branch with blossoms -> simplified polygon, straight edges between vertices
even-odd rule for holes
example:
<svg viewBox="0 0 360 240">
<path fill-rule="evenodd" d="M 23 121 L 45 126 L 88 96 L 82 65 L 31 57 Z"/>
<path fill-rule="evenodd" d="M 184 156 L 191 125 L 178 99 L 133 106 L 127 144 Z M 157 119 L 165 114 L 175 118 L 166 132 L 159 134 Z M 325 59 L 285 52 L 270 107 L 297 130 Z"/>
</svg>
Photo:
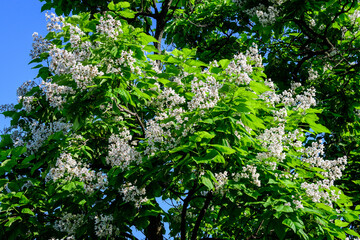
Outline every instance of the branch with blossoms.
<svg viewBox="0 0 360 240">
<path fill-rule="evenodd" d="M 145 134 L 145 127 L 139 115 L 135 112 L 130 111 L 130 110 L 125 108 L 118 104 L 116 104 L 116 105 L 120 111 L 126 112 L 127 113 L 131 115 L 131 116 L 135 116 L 137 120 L 141 127 L 143 134 L 144 136 Z"/>
</svg>

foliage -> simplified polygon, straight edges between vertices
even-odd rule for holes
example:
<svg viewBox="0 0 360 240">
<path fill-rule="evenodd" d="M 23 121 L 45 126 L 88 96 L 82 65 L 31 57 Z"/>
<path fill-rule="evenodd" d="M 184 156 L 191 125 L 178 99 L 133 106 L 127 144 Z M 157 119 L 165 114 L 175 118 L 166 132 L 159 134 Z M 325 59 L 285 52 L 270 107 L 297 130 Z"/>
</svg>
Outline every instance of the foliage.
<svg viewBox="0 0 360 240">
<path fill-rule="evenodd" d="M 169 224 L 171 237 L 175 239 L 340 239 L 360 237 L 357 231 L 360 209 L 352 203 L 355 188 L 346 181 L 341 190 L 339 185 L 348 157 L 351 167 L 355 166 L 356 143 L 346 142 L 356 137 L 356 131 L 343 130 L 350 127 L 356 129 L 356 113 L 349 114 L 344 128 L 334 129 L 342 115 L 336 115 L 336 106 L 328 105 L 339 98 L 329 98 L 326 92 L 315 93 L 316 89 L 334 86 L 323 82 L 350 79 L 341 91 L 348 85 L 355 87 L 357 61 L 349 46 L 358 42 L 344 38 L 336 54 L 324 41 L 333 42 L 339 32 L 324 39 L 308 27 L 312 22 L 309 16 L 318 16 L 318 26 L 323 21 L 334 28 L 348 20 L 340 13 L 329 19 L 327 12 L 343 7 L 344 14 L 355 14 L 354 10 L 344 11 L 348 5 L 341 2 L 311 1 L 303 4 L 298 1 L 271 1 L 257 9 L 258 1 L 231 2 L 227 1 L 165 1 L 160 9 L 150 1 L 111 2 L 107 13 L 82 13 L 65 18 L 48 15 L 48 35 L 44 38 L 34 34 L 35 46 L 32 56 L 42 82 L 38 85 L 28 82 L 18 90 L 20 103 L 3 114 L 12 118 L 11 127 L 1 140 L 0 191 L 1 237 L 6 239 L 95 238 L 135 239 L 131 227 L 141 230 L 148 239 L 163 239 L 165 232 L 164 224 Z M 58 6 L 61 12 L 92 10 L 76 8 L 77 1 L 67 2 L 66 10 L 62 8 L 65 1 L 47 2 L 46 8 Z M 161 51 L 162 36 L 180 47 L 170 52 Z M 331 65 L 310 82 L 306 70 L 318 71 L 325 63 Z M 157 21 L 153 36 L 149 35 L 151 21 L 155 17 Z M 324 134 L 327 144 L 318 141 L 317 134 Z M 188 32 L 177 32 L 178 28 L 190 27 Z M 357 99 L 355 91 L 344 92 Z M 298 10 L 291 11 L 293 4 L 300 4 Z M 345 152 L 332 149 L 344 145 Z M 166 210 L 162 201 L 172 202 Z M 216 45 L 226 47 L 219 50 L 211 50 Z M 258 49 L 265 54 L 264 65 Z M 311 33 L 315 42 L 306 41 Z M 342 138 L 333 135 L 338 129 Z M 327 128 L 319 123 L 331 122 Z M 358 184 L 355 177 L 348 180 Z M 357 108 L 356 101 L 349 109 Z M 95 5 L 101 1 L 88 2 Z M 241 30 L 249 32 L 238 35 Z M 276 80 L 274 84 L 267 75 Z"/>
</svg>

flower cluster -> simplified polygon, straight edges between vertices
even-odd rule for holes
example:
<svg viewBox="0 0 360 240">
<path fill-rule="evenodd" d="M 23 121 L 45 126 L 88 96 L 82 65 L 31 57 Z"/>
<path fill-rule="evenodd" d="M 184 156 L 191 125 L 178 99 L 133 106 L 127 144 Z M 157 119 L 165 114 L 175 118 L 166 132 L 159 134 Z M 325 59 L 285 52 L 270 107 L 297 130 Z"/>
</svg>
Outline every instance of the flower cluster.
<svg viewBox="0 0 360 240">
<path fill-rule="evenodd" d="M 150 102 L 150 105 L 154 105 L 155 106 L 161 110 L 169 109 L 173 109 L 177 106 L 185 103 L 186 101 L 184 97 L 175 92 L 176 91 L 172 88 L 170 88 L 164 87 L 164 88 L 161 92 L 157 97 L 157 98 Z"/>
<path fill-rule="evenodd" d="M 249 75 L 253 72 L 253 65 L 256 67 L 261 67 L 262 65 L 262 58 L 258 51 L 257 45 L 253 45 L 247 50 L 245 54 L 241 53 L 238 54 L 234 56 L 234 60 L 231 61 L 225 70 L 228 76 L 229 74 L 230 78 L 230 81 L 240 85 L 244 84 L 248 85 L 250 83 L 251 79 Z"/>
<path fill-rule="evenodd" d="M 112 16 L 108 14 L 106 17 L 101 17 L 99 23 L 100 24 L 95 27 L 98 33 L 107 35 L 111 38 L 116 39 L 116 37 L 120 34 L 118 33 L 122 33 L 121 24 L 122 23 L 118 20 L 115 20 Z"/>
<path fill-rule="evenodd" d="M 99 216 L 95 216 L 95 234 L 100 238 L 107 238 L 114 235 L 118 235 L 120 230 L 115 226 L 113 224 L 113 220 L 114 220 L 112 215 L 106 215 L 102 214 Z"/>
<path fill-rule="evenodd" d="M 308 72 L 309 75 L 308 80 L 311 81 L 316 80 L 319 76 L 318 72 L 311 68 Z"/>
<path fill-rule="evenodd" d="M 191 92 L 195 94 L 194 95 L 190 102 L 188 102 L 188 108 L 191 112 L 192 111 L 196 109 L 207 109 L 212 108 L 216 105 L 220 98 L 219 95 L 218 91 L 222 86 L 222 84 L 218 83 L 214 77 L 210 76 L 204 81 L 196 79 L 193 80 L 191 87 Z"/>
<path fill-rule="evenodd" d="M 45 12 L 46 20 L 48 21 L 47 26 L 47 31 L 50 32 L 54 32 L 62 30 L 62 29 L 64 25 L 63 23 L 65 19 L 63 18 L 65 17 L 59 16 L 59 17 L 54 14 L 55 13 L 50 13 L 49 15 L 48 11 L 46 14 Z"/>
<path fill-rule="evenodd" d="M 18 98 L 24 97 L 32 88 L 36 86 L 36 83 L 34 81 L 30 80 L 29 80 L 25 82 L 17 89 L 17 94 Z"/>
<path fill-rule="evenodd" d="M 253 8 L 245 10 L 245 14 L 246 13 L 250 16 L 256 16 L 258 19 L 261 25 L 265 27 L 273 24 L 276 22 L 276 18 L 279 14 L 279 10 L 274 6 L 268 6 L 266 9 L 266 6 L 262 4 L 259 4 L 259 5 Z"/>
<path fill-rule="evenodd" d="M 215 192 L 216 192 L 222 195 L 225 193 L 225 185 L 227 184 L 228 180 L 228 172 L 226 171 L 218 173 L 216 173 L 214 175 L 216 180 L 215 185 Z"/>
<path fill-rule="evenodd" d="M 157 98 L 152 99 L 149 103 L 149 105 L 163 111 L 153 119 L 150 119 L 146 124 L 145 137 L 148 141 L 148 145 L 145 151 L 146 155 L 150 154 L 150 155 L 160 150 L 165 150 L 170 149 L 176 146 L 180 139 L 175 137 L 179 137 L 171 131 L 175 126 L 176 131 L 183 127 L 182 136 L 185 137 L 190 130 L 191 126 L 186 126 L 187 117 L 180 116 L 186 111 L 180 106 L 186 103 L 185 98 L 176 93 L 174 89 L 165 87 L 162 91 L 160 89 L 160 87 L 157 83 L 157 91 L 161 91 L 158 95 Z M 164 148 L 156 146 L 159 144 L 166 147 Z M 167 119 L 174 119 L 170 121 Z"/>
<path fill-rule="evenodd" d="M 66 213 L 62 216 L 61 216 L 60 220 L 55 221 L 54 226 L 53 224 L 54 229 L 60 232 L 65 232 L 69 235 L 75 234 L 77 229 L 85 223 L 85 218 L 84 214 L 78 214 Z"/>
<path fill-rule="evenodd" d="M 38 58 L 41 54 L 48 51 L 49 49 L 50 43 L 47 39 L 46 41 L 42 36 L 39 36 L 37 32 L 34 32 L 32 36 L 33 38 L 33 42 L 32 46 L 33 48 L 30 53 L 31 58 L 34 59 Z"/>
<path fill-rule="evenodd" d="M 273 157 L 279 161 L 283 161 L 284 160 L 286 156 L 284 152 L 283 144 L 285 132 L 284 126 L 280 124 L 280 126 L 274 128 L 266 129 L 263 133 L 258 136 L 258 139 L 262 140 L 262 146 L 269 151 L 265 152 L 261 152 L 257 154 L 257 159 L 261 160 L 271 158 Z"/>
<path fill-rule="evenodd" d="M 62 153 L 57 160 L 55 167 L 50 169 L 49 173 L 46 178 L 46 181 L 52 180 L 55 181 L 62 179 L 66 181 L 70 181 L 75 179 L 84 183 L 84 188 L 86 193 L 93 193 L 94 189 L 104 190 L 106 189 L 107 183 L 106 175 L 101 172 L 96 173 L 94 170 L 90 170 L 88 165 L 77 161 L 72 157 L 70 153 Z"/>
<path fill-rule="evenodd" d="M 296 89 L 300 87 L 301 87 L 301 83 L 292 83 L 290 89 L 286 90 L 279 94 L 277 94 L 273 91 L 269 91 L 265 92 L 259 96 L 261 100 L 262 99 L 274 105 L 275 104 L 281 103 L 285 105 L 286 106 L 290 106 L 294 107 L 295 110 L 302 109 L 302 110 L 306 110 L 312 107 L 312 106 L 316 106 L 316 100 L 315 98 L 316 92 L 315 88 L 312 87 L 308 89 L 301 94 L 296 93 Z"/>
<path fill-rule="evenodd" d="M 346 163 L 347 165 L 347 160 L 346 156 L 339 158 L 335 160 L 324 160 L 322 156 L 324 153 L 324 145 L 313 141 L 312 145 L 304 149 L 305 156 L 301 159 L 312 167 L 320 168 L 323 170 L 319 173 L 324 177 L 324 179 L 318 180 L 313 183 L 306 182 L 302 183 L 301 187 L 306 190 L 306 194 L 311 197 L 314 202 L 319 202 L 322 200 L 326 202 L 330 205 L 332 205 L 332 202 L 339 198 L 340 192 L 336 193 L 334 190 L 330 190 L 333 185 L 334 187 L 334 181 L 342 177 L 342 172 L 345 168 Z"/>
<path fill-rule="evenodd" d="M 51 106 L 55 108 L 61 109 L 63 105 L 66 101 L 66 97 L 62 95 L 71 94 L 75 94 L 75 92 L 71 87 L 59 85 L 55 83 L 42 81 L 42 83 L 40 86 L 45 94 L 46 96 L 46 100 L 49 101 L 50 105 Z"/>
<path fill-rule="evenodd" d="M 358 19 L 360 18 L 360 12 L 359 10 L 355 10 L 353 13 L 348 15 L 352 24 L 355 25 L 359 24 L 358 23 Z"/>
<path fill-rule="evenodd" d="M 12 104 L 3 104 L 1 105 L 0 106 L 0 112 L 10 111 L 14 111 L 15 110 L 14 106 L 16 105 Z"/>
<path fill-rule="evenodd" d="M 247 166 L 243 166 L 242 171 L 240 174 L 236 174 L 234 178 L 235 181 L 239 181 L 240 178 L 252 179 L 251 182 L 257 186 L 259 187 L 261 186 L 261 182 L 259 179 L 260 175 L 261 174 L 257 173 L 257 167 L 254 165 L 245 165 Z"/>
<path fill-rule="evenodd" d="M 132 139 L 132 137 L 129 130 L 124 129 L 117 135 L 112 134 L 109 139 L 109 143 L 110 143 L 108 156 L 106 158 L 106 162 L 112 166 L 119 166 L 123 171 L 129 169 L 129 165 L 133 163 L 140 164 L 142 159 L 141 155 L 135 148 L 136 142 L 129 143 Z"/>
<path fill-rule="evenodd" d="M 32 154 L 36 152 L 42 145 L 45 140 L 51 135 L 57 132 L 61 131 L 65 134 L 72 126 L 72 124 L 66 123 L 59 121 L 52 122 L 47 125 L 40 123 L 36 121 L 33 121 L 30 126 L 31 138 L 32 139 L 27 142 L 27 147 L 28 151 Z"/>
<path fill-rule="evenodd" d="M 127 183 L 123 185 L 119 191 L 122 196 L 122 199 L 126 202 L 134 202 L 134 203 L 136 207 L 140 207 L 141 204 L 148 201 L 147 197 L 146 196 L 146 192 L 145 188 L 140 188 L 140 189 L 135 185 L 129 182 L 127 182 Z"/>
<path fill-rule="evenodd" d="M 77 26 L 71 25 L 73 24 L 64 23 L 65 26 L 69 26 L 70 38 L 70 43 L 72 48 L 75 48 L 84 47 L 84 45 L 81 46 L 81 37 L 86 35 L 85 32 L 84 32 Z"/>
<path fill-rule="evenodd" d="M 139 74 L 141 73 L 139 66 L 136 66 L 136 60 L 133 56 L 133 52 L 132 50 L 126 51 L 122 50 L 121 52 L 121 56 L 115 60 L 111 59 L 106 59 L 107 68 L 107 72 L 105 73 L 116 73 L 122 76 L 122 68 L 126 67 L 130 68 L 130 71 L 134 73 Z"/>
</svg>

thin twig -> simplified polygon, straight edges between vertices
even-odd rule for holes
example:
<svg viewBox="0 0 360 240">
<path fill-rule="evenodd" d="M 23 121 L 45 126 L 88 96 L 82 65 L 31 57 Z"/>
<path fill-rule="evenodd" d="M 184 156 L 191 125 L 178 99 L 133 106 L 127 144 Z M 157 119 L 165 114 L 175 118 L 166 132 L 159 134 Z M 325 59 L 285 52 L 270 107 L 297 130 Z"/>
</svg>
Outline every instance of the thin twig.
<svg viewBox="0 0 360 240">
<path fill-rule="evenodd" d="M 116 104 L 116 105 L 120 111 L 126 112 L 127 113 L 133 116 L 135 116 L 141 127 L 144 135 L 145 135 L 145 127 L 139 116 L 136 112 L 133 112 L 123 107 L 118 104 Z"/>
</svg>

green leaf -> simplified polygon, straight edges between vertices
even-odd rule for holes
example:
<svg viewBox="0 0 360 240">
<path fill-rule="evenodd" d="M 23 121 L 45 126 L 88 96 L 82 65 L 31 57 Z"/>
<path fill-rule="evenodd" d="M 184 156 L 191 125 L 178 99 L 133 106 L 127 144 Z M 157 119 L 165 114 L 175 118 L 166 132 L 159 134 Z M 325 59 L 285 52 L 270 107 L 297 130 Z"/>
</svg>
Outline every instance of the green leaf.
<svg viewBox="0 0 360 240">
<path fill-rule="evenodd" d="M 116 11 L 114 2 L 110 2 L 108 5 L 108 7 L 110 10 L 115 11 L 115 9 Z"/>
<path fill-rule="evenodd" d="M 335 225 L 339 227 L 346 227 L 350 224 L 349 223 L 341 221 L 341 220 L 336 219 L 335 221 Z"/>
<path fill-rule="evenodd" d="M 244 125 L 245 125 L 251 128 L 252 129 L 265 129 L 265 127 L 262 120 L 254 115 L 252 114 L 241 114 L 241 119 Z"/>
<path fill-rule="evenodd" d="M 113 90 L 115 91 L 114 92 L 118 94 L 119 94 L 120 97 L 123 101 L 122 105 L 127 105 L 129 103 L 134 106 L 135 106 L 134 102 L 132 101 L 130 93 L 126 90 L 121 88 L 117 88 Z"/>
<path fill-rule="evenodd" d="M 345 228 L 345 232 L 353 236 L 360 238 L 360 234 L 351 229 L 347 228 L 346 230 Z"/>
<path fill-rule="evenodd" d="M 276 235 L 278 236 L 280 240 L 283 240 L 285 238 L 286 232 L 285 230 L 287 229 L 285 228 L 280 224 L 278 224 L 274 223 L 274 227 Z"/>
<path fill-rule="evenodd" d="M 289 227 L 290 228 L 296 233 L 296 227 L 294 223 L 291 219 L 287 218 L 288 219 L 283 220 L 282 224 L 283 224 Z"/>
<path fill-rule="evenodd" d="M 259 82 L 251 81 L 249 85 L 252 90 L 258 94 L 261 94 L 268 91 L 271 91 L 271 89 L 263 83 L 261 82 Z"/>
<path fill-rule="evenodd" d="M 231 61 L 227 59 L 223 59 L 219 61 L 220 66 L 223 68 L 227 68 L 227 67 Z"/>
<path fill-rule="evenodd" d="M 143 49 L 144 51 L 151 52 L 157 52 L 158 54 L 159 51 L 154 45 L 150 44 L 148 45 L 146 45 Z"/>
<path fill-rule="evenodd" d="M 184 145 L 177 147 L 173 149 L 169 150 L 169 153 L 183 152 L 187 153 L 187 152 L 191 151 L 191 147 L 190 149 L 189 145 Z"/>
<path fill-rule="evenodd" d="M 229 147 L 217 144 L 211 144 L 209 145 L 215 148 L 219 151 L 224 154 L 232 154 L 236 152 L 237 151 Z"/>
<path fill-rule="evenodd" d="M 277 205 L 274 209 L 278 212 L 293 212 L 293 211 L 292 207 L 284 205 L 284 204 L 280 205 Z"/>
<path fill-rule="evenodd" d="M 130 7 L 130 3 L 128 2 L 120 2 L 116 4 L 113 3 L 115 2 L 110 2 L 108 5 L 109 10 L 116 11 L 117 11 L 123 8 L 128 8 Z"/>
<path fill-rule="evenodd" d="M 7 172 L 8 172 L 17 164 L 17 160 L 14 158 L 10 159 L 8 159 L 2 162 L 1 166 L 0 167 L 0 176 Z"/>
<path fill-rule="evenodd" d="M 205 66 L 203 67 L 207 66 L 207 64 L 201 61 L 197 60 L 190 59 L 186 61 L 186 65 L 187 64 L 191 66 L 201 67 Z"/>
<path fill-rule="evenodd" d="M 149 35 L 142 32 L 137 35 L 137 36 L 143 45 L 146 45 L 151 42 L 158 42 L 157 39 L 156 39 L 153 37 Z M 155 48 L 157 52 L 157 49 L 153 46 L 151 46 Z"/>
<path fill-rule="evenodd" d="M 212 182 L 208 176 L 204 175 L 201 177 L 201 182 L 209 189 L 207 190 L 211 190 L 215 188 L 214 187 L 212 183 Z"/>
<path fill-rule="evenodd" d="M 343 215 L 344 219 L 348 222 L 352 222 L 358 220 L 359 220 L 359 216 L 355 214 L 351 213 L 344 213 Z"/>
<path fill-rule="evenodd" d="M 157 60 L 164 61 L 167 56 L 158 54 L 148 54 L 147 57 L 152 60 Z"/>
<path fill-rule="evenodd" d="M 135 12 L 134 12 L 130 10 L 126 10 L 124 11 L 118 11 L 117 13 L 123 17 L 125 18 L 129 18 L 131 19 L 135 17 Z"/>
<path fill-rule="evenodd" d="M 195 133 L 191 136 L 190 137 L 190 141 L 195 142 L 208 142 L 217 135 L 210 133 L 209 133 L 205 131 L 200 131 Z"/>
<path fill-rule="evenodd" d="M 18 216 L 19 217 L 11 217 L 6 220 L 8 220 L 5 224 L 6 227 L 10 227 L 16 220 L 22 220 L 22 218 Z"/>
<path fill-rule="evenodd" d="M 21 212 L 22 213 L 28 214 L 34 216 L 35 215 L 33 211 L 28 208 L 23 208 Z"/>
<path fill-rule="evenodd" d="M 201 164 L 203 163 L 207 164 L 214 163 L 225 163 L 225 159 L 223 157 L 217 150 L 213 149 L 209 150 L 211 151 L 206 152 L 208 153 L 203 157 L 193 157 L 193 159 L 197 164 Z"/>
<path fill-rule="evenodd" d="M 329 129 L 322 125 L 311 121 L 307 121 L 307 122 L 312 130 L 316 133 L 318 134 L 321 133 L 326 133 L 331 134 L 331 131 Z"/>
<path fill-rule="evenodd" d="M 4 186 L 8 181 L 9 183 L 9 180 L 7 179 L 0 179 L 0 188 Z"/>
<path fill-rule="evenodd" d="M 129 8 L 130 7 L 130 3 L 128 2 L 120 2 L 116 4 L 116 7 L 121 8 Z"/>
<path fill-rule="evenodd" d="M 316 207 L 327 211 L 332 212 L 333 210 L 331 207 L 323 203 L 316 203 Z"/>
</svg>

